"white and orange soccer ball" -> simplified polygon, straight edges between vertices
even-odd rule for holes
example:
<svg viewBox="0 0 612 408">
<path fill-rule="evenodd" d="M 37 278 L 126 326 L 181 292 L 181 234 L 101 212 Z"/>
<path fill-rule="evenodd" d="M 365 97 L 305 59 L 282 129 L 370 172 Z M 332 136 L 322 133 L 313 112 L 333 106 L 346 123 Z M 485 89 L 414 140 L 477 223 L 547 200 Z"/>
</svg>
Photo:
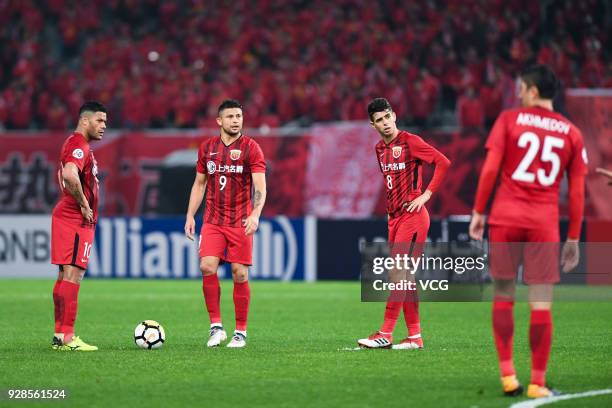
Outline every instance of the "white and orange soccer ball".
<svg viewBox="0 0 612 408">
<path fill-rule="evenodd" d="M 145 320 L 137 325 L 134 332 L 134 341 L 140 348 L 147 349 L 157 349 L 161 347 L 165 341 L 165 332 L 162 326 L 157 321 L 151 320 Z"/>
</svg>

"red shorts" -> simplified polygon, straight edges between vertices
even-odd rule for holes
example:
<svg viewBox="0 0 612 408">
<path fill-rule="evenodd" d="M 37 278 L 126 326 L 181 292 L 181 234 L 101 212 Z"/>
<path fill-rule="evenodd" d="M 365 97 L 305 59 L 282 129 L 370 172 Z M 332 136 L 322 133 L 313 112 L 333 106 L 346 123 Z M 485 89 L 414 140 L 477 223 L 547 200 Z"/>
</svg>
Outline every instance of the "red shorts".
<svg viewBox="0 0 612 408">
<path fill-rule="evenodd" d="M 423 248 L 423 244 L 426 240 L 428 231 L 430 224 L 430 220 L 427 208 L 423 207 L 419 212 L 409 213 L 408 212 L 398 217 L 390 219 L 388 223 L 389 232 L 388 239 L 391 249 L 390 256 L 409 254 L 409 256 L 421 256 Z"/>
<path fill-rule="evenodd" d="M 253 239 L 253 235 L 247 236 L 243 227 L 230 227 L 204 223 L 201 230 L 199 241 L 199 253 L 200 257 L 211 256 L 219 257 L 223 262 L 232 263 L 237 263 L 245 265 L 252 265 Z"/>
<path fill-rule="evenodd" d="M 51 228 L 51 263 L 57 265 L 71 265 L 76 266 L 82 269 L 87 269 L 88 263 L 95 234 L 95 227 L 82 227 L 72 224 L 57 217 L 53 216 Z"/>
<path fill-rule="evenodd" d="M 489 225 L 489 240 L 490 272 L 494 279 L 515 280 L 519 265 L 523 265 L 523 281 L 527 284 L 551 284 L 559 281 L 559 227 L 546 229 L 530 229 L 515 227 Z"/>
</svg>

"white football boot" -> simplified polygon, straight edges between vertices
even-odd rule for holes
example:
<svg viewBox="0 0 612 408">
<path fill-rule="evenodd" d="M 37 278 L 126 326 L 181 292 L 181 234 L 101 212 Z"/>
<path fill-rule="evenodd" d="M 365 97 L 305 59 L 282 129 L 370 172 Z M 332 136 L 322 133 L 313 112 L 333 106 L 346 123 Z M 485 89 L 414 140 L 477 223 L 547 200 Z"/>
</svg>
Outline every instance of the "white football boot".
<svg viewBox="0 0 612 408">
<path fill-rule="evenodd" d="M 380 332 L 377 332 L 367 338 L 359 339 L 357 342 L 359 347 L 366 348 L 379 348 L 388 349 L 392 347 L 392 342 L 393 342 L 391 334 L 384 334 Z"/>
<path fill-rule="evenodd" d="M 218 347 L 223 342 L 227 340 L 227 335 L 225 331 L 222 326 L 211 326 L 209 333 L 209 339 L 207 343 L 207 347 Z"/>
<path fill-rule="evenodd" d="M 229 348 L 241 348 L 246 346 L 246 335 L 242 333 L 238 332 L 234 332 L 234 334 L 230 342 L 227 346 Z"/>
</svg>

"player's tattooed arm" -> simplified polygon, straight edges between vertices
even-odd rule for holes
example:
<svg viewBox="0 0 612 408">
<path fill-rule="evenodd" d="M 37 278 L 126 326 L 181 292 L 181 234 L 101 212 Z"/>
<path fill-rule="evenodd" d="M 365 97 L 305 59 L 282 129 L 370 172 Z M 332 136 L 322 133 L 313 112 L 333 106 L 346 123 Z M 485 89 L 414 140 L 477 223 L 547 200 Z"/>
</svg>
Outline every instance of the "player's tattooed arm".
<svg viewBox="0 0 612 408">
<path fill-rule="evenodd" d="M 253 198 L 253 211 L 243 222 L 245 229 L 245 234 L 250 235 L 254 234 L 258 228 L 259 220 L 266 198 L 266 188 L 265 173 L 252 173 L 253 185 L 255 190 Z"/>
<path fill-rule="evenodd" d="M 252 175 L 253 179 L 253 183 L 255 191 L 253 198 L 253 212 L 260 216 L 264 206 L 266 197 L 266 188 L 265 173 L 255 173 Z"/>
<path fill-rule="evenodd" d="M 83 191 L 81 182 L 79 176 L 77 166 L 73 163 L 69 162 L 62 168 L 62 177 L 63 183 L 66 189 L 75 199 L 81 209 L 81 213 L 86 220 L 93 223 L 93 211 L 91 209 Z"/>
</svg>

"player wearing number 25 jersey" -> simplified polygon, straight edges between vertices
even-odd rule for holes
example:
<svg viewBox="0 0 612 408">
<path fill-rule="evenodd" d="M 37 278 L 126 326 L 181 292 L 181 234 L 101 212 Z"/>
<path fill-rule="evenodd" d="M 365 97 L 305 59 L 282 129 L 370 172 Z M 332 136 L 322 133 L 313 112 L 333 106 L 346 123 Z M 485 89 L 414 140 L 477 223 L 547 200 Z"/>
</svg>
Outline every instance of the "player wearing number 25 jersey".
<svg viewBox="0 0 612 408">
<path fill-rule="evenodd" d="M 388 225 L 391 256 L 404 255 L 420 257 L 422 245 L 426 239 L 430 223 L 428 211 L 424 205 L 439 186 L 450 164 L 449 160 L 441 153 L 418 136 L 407 132 L 398 130 L 395 123 L 396 117 L 388 101 L 383 98 L 375 98 L 368 106 L 368 112 L 372 126 L 378 131 L 382 139 L 375 145 L 376 157 L 384 179 L 387 201 Z M 402 307 L 408 332 L 408 337 L 392 348 L 398 349 L 418 349 L 423 347 L 418 310 L 418 299 L 415 292 L 400 292 L 391 292 L 388 299 L 384 316 L 384 322 L 380 330 L 367 338 L 357 340 L 360 347 L 371 348 L 387 348 L 392 347 L 392 334 Z M 425 192 L 422 191 L 422 163 L 435 164 L 434 175 Z M 390 271 L 390 280 L 403 280 L 392 276 Z"/>
<path fill-rule="evenodd" d="M 488 151 L 478 186 L 469 235 L 475 239 L 482 239 L 484 227 L 484 214 L 489 197 L 500 172 L 501 180 L 493 201 L 489 222 L 490 272 L 494 279 L 495 295 L 493 306 L 493 329 L 499 360 L 503 392 L 512 396 L 522 394 L 522 388 L 517 379 L 512 359 L 513 321 L 513 305 L 517 268 L 522 263 L 524 280 L 529 286 L 529 296 L 531 311 L 530 332 L 529 336 L 532 354 L 531 380 L 527 393 L 531 398 L 546 397 L 555 393 L 545 385 L 545 374 L 552 341 L 552 319 L 550 311 L 552 300 L 552 285 L 559 280 L 558 250 L 559 234 L 559 212 L 558 208 L 560 184 L 565 172 L 568 176 L 570 221 L 567 240 L 561 258 L 566 273 L 577 265 L 579 254 L 577 242 L 579 238 L 584 204 L 584 179 L 587 172 L 587 158 L 581 133 L 567 118 L 553 111 L 552 100 L 559 84 L 552 71 L 547 66 L 537 65 L 524 70 L 519 77 L 519 92 L 522 108 L 505 111 L 499 116 L 490 133 L 486 146 Z"/>
<path fill-rule="evenodd" d="M 53 349 L 62 350 L 95 351 L 97 347 L 86 344 L 73 334 L 77 311 L 77 302 L 80 283 L 87 267 L 93 243 L 97 218 L 98 194 L 97 164 L 89 144 L 93 140 L 99 140 L 103 137 L 107 120 L 105 107 L 96 102 L 87 102 L 80 109 L 77 130 L 64 142 L 60 155 L 58 178 L 62 195 L 52 214 L 51 263 L 59 266 L 58 277 L 53 290 L 55 314 L 55 333 L 52 344 Z"/>
<path fill-rule="evenodd" d="M 191 193 L 185 227 L 186 235 L 193 239 L 195 224 L 194 215 L 201 204 L 204 193 L 206 194 L 206 205 L 199 243 L 200 267 L 203 277 L 203 293 L 211 324 L 208 343 L 209 347 L 219 346 L 227 337 L 221 321 L 220 306 L 220 288 L 217 270 L 220 262 L 231 263 L 234 286 L 234 299 L 236 318 L 236 328 L 233 338 L 227 347 L 243 347 L 246 343 L 246 331 L 250 292 L 248 281 L 248 266 L 252 264 L 253 235 L 257 229 L 266 194 L 264 157 L 260 147 L 255 141 L 241 133 L 243 121 L 241 104 L 233 100 L 226 100 L 219 106 L 217 122 L 221 129 L 221 136 L 205 140 L 199 148 L 196 169 L 196 177 Z"/>
</svg>

